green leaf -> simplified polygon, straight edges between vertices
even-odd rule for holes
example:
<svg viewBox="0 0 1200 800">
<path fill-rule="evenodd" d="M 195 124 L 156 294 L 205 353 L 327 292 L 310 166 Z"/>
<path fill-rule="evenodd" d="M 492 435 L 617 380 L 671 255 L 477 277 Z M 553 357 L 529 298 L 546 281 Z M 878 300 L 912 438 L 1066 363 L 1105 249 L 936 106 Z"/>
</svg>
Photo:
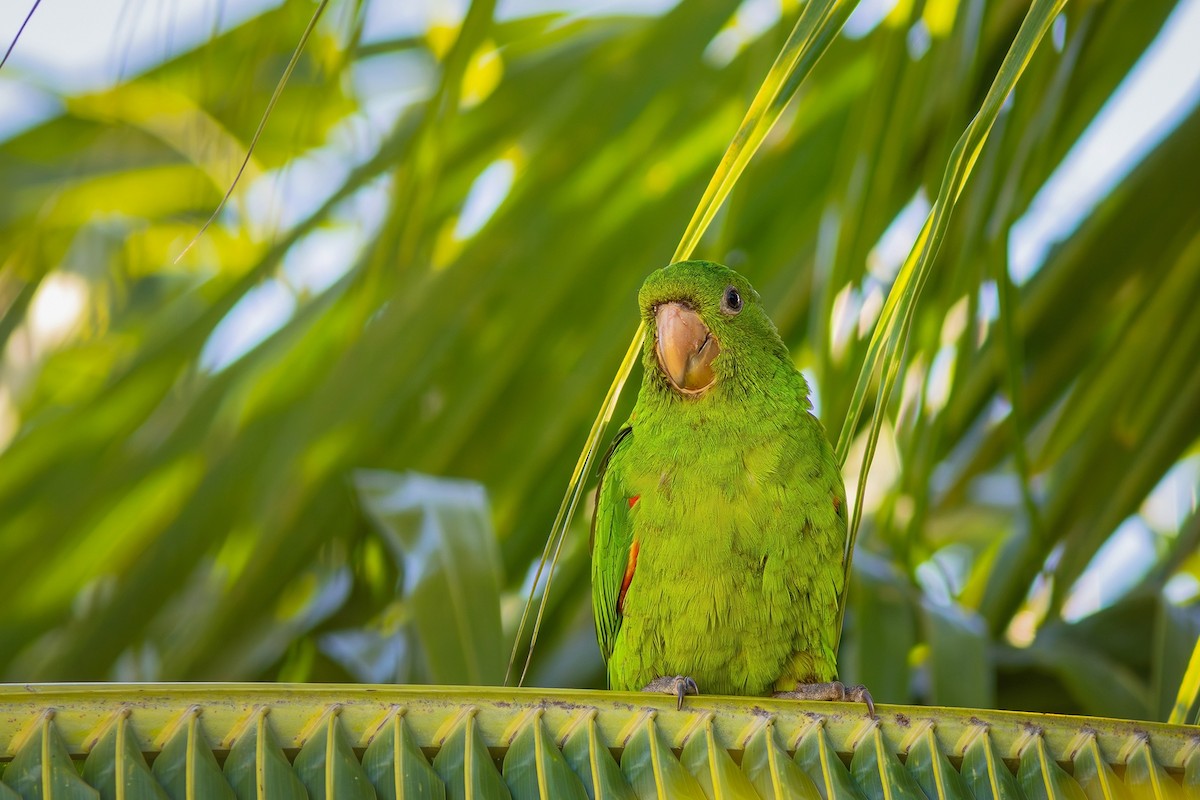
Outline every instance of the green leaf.
<svg viewBox="0 0 1200 800">
<path fill-rule="evenodd" d="M 193 798 L 211 798 L 215 800 L 234 800 L 235 794 L 223 774 L 201 728 L 198 709 L 191 709 L 153 762 L 153 776 L 160 783 L 172 800 L 189 800 Z"/>
<path fill-rule="evenodd" d="M 925 800 L 925 795 L 910 773 L 906 770 L 892 749 L 885 743 L 879 725 L 875 724 L 857 744 L 851 762 L 850 771 L 862 793 L 869 800 Z"/>
<path fill-rule="evenodd" d="M 1175 724 L 1182 724 L 1186 722 L 1190 711 L 1195 707 L 1200 696 L 1200 638 L 1197 638 L 1184 675 L 1180 682 L 1177 695 L 1169 716 L 1168 722 Z M 1170 614 L 1172 609 L 1164 609 L 1163 614 Z"/>
<path fill-rule="evenodd" d="M 1035 642 L 1021 655 L 1057 677 L 1067 688 L 1082 707 L 1097 715 L 1105 713 L 1129 719 L 1146 719 L 1149 715 L 1149 688 L 1139 681 L 1131 669 L 1086 644 L 1075 641 L 1068 631 L 1058 624 L 1051 624 L 1043 628 Z"/>
<path fill-rule="evenodd" d="M 962 776 L 954 769 L 938 744 L 933 725 L 925 723 L 922 731 L 910 747 L 905 765 L 929 800 L 975 800 Z"/>
<path fill-rule="evenodd" d="M 5 782 L 26 800 L 38 800 L 45 797 L 52 797 L 61 800 L 96 800 L 101 796 L 81 778 L 57 732 L 50 713 L 46 713 L 38 720 L 37 727 L 19 748 L 4 772 Z"/>
<path fill-rule="evenodd" d="M 299 60 L 307 42 L 328 4 L 328 0 L 320 0 L 312 16 L 279 79 L 253 135 L 250 140 L 242 164 L 221 201 L 192 239 L 175 259 L 176 264 L 200 238 L 216 218 L 234 191 L 245 168 L 250 162 L 255 147 L 266 126 L 268 120 Z"/>
<path fill-rule="evenodd" d="M 444 800 L 446 793 L 445 786 L 414 741 L 405 721 L 402 710 L 394 710 L 387 718 L 380 730 L 376 732 L 364 754 L 362 765 L 374 785 L 379 796 L 387 800 L 406 800 L 418 798 L 429 800 Z"/>
<path fill-rule="evenodd" d="M 432 682 L 489 684 L 501 681 L 503 641 L 499 617 L 499 555 L 491 528 L 486 494 L 480 485 L 467 481 L 440 479 L 414 473 L 400 474 L 378 471 L 360 471 L 355 474 L 355 486 L 364 509 L 403 572 L 403 596 L 409 604 Z"/>
<path fill-rule="evenodd" d="M 1040 735 L 1035 735 L 1021 753 L 1018 779 L 1026 797 L 1030 800 L 1087 800 L 1087 796 L 1078 783 L 1068 774 L 1049 756 L 1044 738 Z"/>
<path fill-rule="evenodd" d="M 542 712 L 534 713 L 514 738 L 504 759 L 503 776 L 515 800 L 564 798 L 564 800 L 587 800 L 588 795 L 579 779 L 548 735 L 542 723 Z"/>
<path fill-rule="evenodd" d="M 736 798 L 758 798 L 754 786 L 729 755 L 727 749 L 717 741 L 712 715 L 708 714 L 702 728 L 695 731 L 684 746 L 680 758 L 682 764 L 698 782 L 709 800 L 732 800 Z"/>
<path fill-rule="evenodd" d="M 239 800 L 258 800 L 263 796 L 292 800 L 308 800 L 308 793 L 273 736 L 264 709 L 257 709 L 253 715 L 248 725 L 234 743 L 225 761 L 224 770 L 225 777 L 232 786 Z"/>
<path fill-rule="evenodd" d="M 751 782 L 759 778 L 767 794 L 858 800 L 865 797 L 925 798 L 915 776 L 930 783 L 931 793 L 957 797 L 946 760 L 963 759 L 962 777 L 974 788 L 982 782 L 1003 787 L 1016 781 L 992 752 L 1024 753 L 1023 771 L 1038 770 L 1038 751 L 1060 773 L 1048 752 L 1067 753 L 1091 800 L 1096 799 L 1089 770 L 1114 786 L 1114 798 L 1127 789 L 1112 778 L 1114 772 L 1142 781 L 1195 770 L 1195 728 L 1160 723 L 1011 712 L 892 705 L 868 721 L 859 709 L 758 697 L 693 697 L 687 710 L 675 711 L 674 698 L 606 691 L 333 684 L 181 683 L 177 684 L 0 684 L 0 760 L 10 760 L 3 778 L 28 790 L 21 795 L 40 798 L 45 793 L 28 782 L 31 762 L 40 776 L 44 747 L 80 788 L 82 796 L 96 797 L 75 772 L 71 759 L 89 759 L 88 774 L 110 776 L 124 772 L 115 724 L 131 712 L 124 739 L 130 755 L 167 765 L 160 774 L 179 785 L 179 770 L 205 772 L 200 720 L 221 749 L 233 742 L 224 766 L 240 797 L 309 797 L 296 772 L 312 780 L 330 776 L 340 797 L 372 794 L 335 786 L 337 771 L 364 769 L 384 797 L 509 797 L 510 793 L 496 766 L 502 760 L 516 793 L 581 797 L 577 782 L 591 788 L 590 798 L 634 798 L 610 754 L 623 749 L 624 769 L 645 775 L 644 797 L 707 797 L 705 790 L 687 769 L 708 774 L 713 795 L 759 797 Z M 456 787 L 441 792 L 441 780 L 410 780 L 430 771 L 423 753 L 436 753 L 436 769 Z M 802 766 L 816 761 L 817 788 L 795 778 Z M 976 792 L 975 799 L 1015 797 L 1004 788 Z M 370 741 L 361 768 L 352 762 L 357 753 L 349 744 Z M 562 759 L 579 772 L 568 774 L 552 737 L 560 730 L 564 736 Z M 850 761 L 857 786 L 846 786 L 845 761 Z M 683 765 L 675 757 L 671 742 L 684 742 Z M 796 741 L 797 758 L 789 760 L 783 742 Z M 294 771 L 279 744 L 298 754 Z M 189 768 L 185 749 L 190 735 L 195 751 Z M 1065 782 L 1053 790 L 1075 796 Z M 741 761 L 747 776 L 729 771 Z M 541 746 L 542 780 L 535 760 Z M 533 722 L 543 727 L 539 746 Z M 1074 783 L 1064 772 L 1051 777 Z M 345 762 L 329 771 L 322 764 Z M 1000 770 L 988 776 L 988 762 Z"/>
<path fill-rule="evenodd" d="M 83 778 L 89 784 L 98 789 L 103 800 L 128 797 L 132 800 L 167 800 L 167 796 L 153 776 L 129 727 L 127 713 L 120 713 L 117 718 L 101 737 L 89 755 L 82 771 Z"/>
<path fill-rule="evenodd" d="M 1162 766 L 1155 761 L 1147 738 L 1142 738 L 1127 760 L 1124 782 L 1128 789 L 1128 795 L 1137 798 L 1146 798 L 1150 800 L 1185 800 L 1184 790 L 1176 780 L 1169 776 Z"/>
<path fill-rule="evenodd" d="M 1099 748 L 1094 735 L 1088 734 L 1073 760 L 1073 776 L 1091 800 L 1129 800 L 1130 796 L 1107 763 L 1100 755 Z"/>
<path fill-rule="evenodd" d="M 461 714 L 450 732 L 445 738 L 433 762 L 433 766 L 446 786 L 446 796 L 452 800 L 467 800 L 478 797 L 512 800 L 511 795 L 479 734 L 474 709 L 467 709 Z"/>
<path fill-rule="evenodd" d="M 620 766 L 622 773 L 636 796 L 642 800 L 663 800 L 677 798 L 684 800 L 706 800 L 700 785 L 676 759 L 669 744 L 662 736 L 655 722 L 657 712 L 649 712 L 630 737 L 621 756 Z"/>
<path fill-rule="evenodd" d="M 1194 747 L 1190 755 L 1186 760 L 1183 785 L 1188 797 L 1195 797 L 1200 790 L 1200 747 Z"/>
<path fill-rule="evenodd" d="M 895 382 L 919 295 L 928 278 L 947 231 L 951 215 L 1004 103 L 1012 91 L 1052 21 L 1065 4 L 1066 0 L 1034 0 L 980 108 L 954 147 L 937 196 L 926 220 L 886 299 L 865 357 L 836 449 L 839 462 L 844 464 L 870 387 L 878 384 L 877 400 L 859 473 L 858 494 L 854 501 L 845 561 L 845 572 L 850 574 L 862 511 L 867 476 L 878 439 L 891 390 Z M 845 610 L 845 597 L 839 602 L 839 624 Z"/>
<path fill-rule="evenodd" d="M 295 759 L 293 769 L 305 785 L 312 800 L 332 800 L 344 798 L 351 800 L 375 800 L 376 794 L 370 780 L 341 731 L 337 709 L 332 709 L 323 716 Z"/>
<path fill-rule="evenodd" d="M 854 635 L 848 639 L 846 648 L 839 653 L 840 673 L 844 679 L 867 686 L 877 702 L 894 702 L 909 695 L 909 654 L 917 642 L 917 627 L 915 621 L 911 586 L 898 568 L 872 553 L 863 551 L 857 560 L 858 566 L 851 576 L 849 591 L 852 596 Z"/>
<path fill-rule="evenodd" d="M 776 741 L 775 726 L 770 720 L 753 732 L 745 742 L 741 768 L 763 800 L 783 800 L 787 798 L 805 798 L 809 800 L 818 800 L 821 796 L 813 782 Z"/>
<path fill-rule="evenodd" d="M 800 739 L 793 758 L 813 782 L 823 800 L 862 800 L 861 795 L 848 770 L 829 741 L 822 720 L 815 720 L 807 728 Z"/>
<path fill-rule="evenodd" d="M 620 768 L 607 747 L 602 743 L 597 728 L 595 712 L 589 712 L 569 733 L 562 747 L 563 755 L 581 781 L 590 800 L 612 798 L 616 800 L 633 800 L 635 795 L 623 776 Z"/>
<path fill-rule="evenodd" d="M 857 4 L 848 0 L 814 0 L 805 5 L 792 31 L 758 90 L 738 130 L 726 151 L 685 231 L 672 259 L 678 261 L 687 259 L 695 249 L 701 237 L 747 165 L 777 121 L 793 95 L 832 42 Z"/>
<path fill-rule="evenodd" d="M 921 613 L 930 653 L 931 701 L 937 705 L 968 707 L 989 707 L 994 703 L 995 671 L 989 652 L 989 638 L 985 623 L 978 615 L 957 605 L 937 605 L 927 600 L 921 603 Z"/>
<path fill-rule="evenodd" d="M 1020 789 L 1016 778 L 997 754 L 986 727 L 981 727 L 964 752 L 961 775 L 977 800 L 1024 800 L 1024 796 Z"/>
</svg>

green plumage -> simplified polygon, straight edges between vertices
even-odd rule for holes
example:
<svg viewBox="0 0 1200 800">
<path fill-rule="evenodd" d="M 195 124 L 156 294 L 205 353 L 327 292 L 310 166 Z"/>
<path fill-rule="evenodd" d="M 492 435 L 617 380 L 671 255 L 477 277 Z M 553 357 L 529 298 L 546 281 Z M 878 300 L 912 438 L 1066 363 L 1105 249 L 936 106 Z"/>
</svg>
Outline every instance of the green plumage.
<svg viewBox="0 0 1200 800">
<path fill-rule="evenodd" d="M 638 296 L 648 331 L 643 360 L 645 373 L 635 409 L 618 434 L 602 466 L 593 527 L 593 601 L 598 637 L 612 689 L 636 691 L 660 676 L 691 675 L 703 693 L 761 695 L 834 679 L 837 607 L 843 587 L 843 550 L 846 542 L 845 489 L 822 424 L 810 413 L 809 389 L 747 280 L 730 269 L 709 262 L 693 261 L 671 265 L 650 275 Z M 710 384 L 690 394 L 680 390 L 664 365 L 655 313 L 667 303 L 698 316 L 720 348 L 708 371 L 687 380 Z M 732 312 L 730 288 L 738 296 L 740 308 Z"/>
</svg>

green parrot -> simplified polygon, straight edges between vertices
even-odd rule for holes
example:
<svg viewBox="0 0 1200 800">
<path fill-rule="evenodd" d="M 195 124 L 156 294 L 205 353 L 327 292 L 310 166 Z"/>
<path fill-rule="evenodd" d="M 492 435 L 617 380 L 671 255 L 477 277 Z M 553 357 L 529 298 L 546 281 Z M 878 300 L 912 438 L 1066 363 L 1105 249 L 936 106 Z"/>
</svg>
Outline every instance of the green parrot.
<svg viewBox="0 0 1200 800">
<path fill-rule="evenodd" d="M 680 708 L 686 694 L 769 695 L 806 699 L 863 701 L 873 716 L 873 703 L 864 686 L 846 687 L 836 680 L 837 609 L 844 586 L 843 554 L 847 535 L 845 490 L 839 468 L 821 423 L 812 415 L 807 382 L 793 364 L 757 293 L 745 278 L 727 267 L 704 260 L 674 263 L 649 275 L 639 293 L 639 305 L 648 330 L 643 353 L 644 376 L 636 405 L 602 461 L 592 528 L 593 612 L 611 689 L 665 692 L 677 696 Z"/>
</svg>

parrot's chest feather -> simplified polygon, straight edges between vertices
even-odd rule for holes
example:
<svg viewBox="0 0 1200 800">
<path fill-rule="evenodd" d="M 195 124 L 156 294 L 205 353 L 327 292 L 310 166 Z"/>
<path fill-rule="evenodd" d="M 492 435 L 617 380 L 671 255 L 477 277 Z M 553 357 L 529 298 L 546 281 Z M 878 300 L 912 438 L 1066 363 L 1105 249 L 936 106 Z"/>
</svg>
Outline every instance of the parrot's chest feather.
<svg viewBox="0 0 1200 800">
<path fill-rule="evenodd" d="M 633 689 L 660 675 L 688 674 L 713 693 L 764 694 L 791 673 L 812 668 L 812 675 L 832 674 L 831 656 L 818 629 L 831 627 L 840 584 L 821 571 L 841 560 L 830 481 L 822 478 L 817 452 L 810 452 L 812 434 L 824 438 L 814 419 L 760 415 L 750 424 L 714 419 L 709 424 L 635 437 L 624 475 L 631 494 L 630 516 L 638 554 L 636 569 L 622 595 L 622 639 L 637 646 L 617 655 Z"/>
<path fill-rule="evenodd" d="M 628 477 L 629 485 L 639 497 L 654 498 L 658 502 L 650 504 L 663 514 L 685 521 L 689 512 L 709 511 L 717 505 L 775 504 L 776 498 L 770 496 L 772 488 L 783 485 L 799 452 L 791 432 L 782 425 L 758 426 L 754 431 L 738 430 L 735 426 L 720 425 L 729 432 L 725 435 L 690 430 L 681 435 L 664 434 L 640 447 L 632 462 Z"/>
</svg>

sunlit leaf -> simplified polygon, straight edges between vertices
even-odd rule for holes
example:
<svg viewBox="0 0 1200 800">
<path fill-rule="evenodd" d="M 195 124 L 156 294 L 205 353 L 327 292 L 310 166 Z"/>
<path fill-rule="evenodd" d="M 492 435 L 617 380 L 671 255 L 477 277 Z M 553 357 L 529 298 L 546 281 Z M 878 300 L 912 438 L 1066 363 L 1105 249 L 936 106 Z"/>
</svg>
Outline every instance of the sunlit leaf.
<svg viewBox="0 0 1200 800">
<path fill-rule="evenodd" d="M 1185 675 L 1179 685 L 1179 689 L 1175 702 L 1172 706 L 1168 721 L 1177 724 L 1186 722 L 1190 710 L 1196 706 L 1197 700 L 1200 696 L 1200 639 L 1197 639 L 1192 651 Z"/>
</svg>

